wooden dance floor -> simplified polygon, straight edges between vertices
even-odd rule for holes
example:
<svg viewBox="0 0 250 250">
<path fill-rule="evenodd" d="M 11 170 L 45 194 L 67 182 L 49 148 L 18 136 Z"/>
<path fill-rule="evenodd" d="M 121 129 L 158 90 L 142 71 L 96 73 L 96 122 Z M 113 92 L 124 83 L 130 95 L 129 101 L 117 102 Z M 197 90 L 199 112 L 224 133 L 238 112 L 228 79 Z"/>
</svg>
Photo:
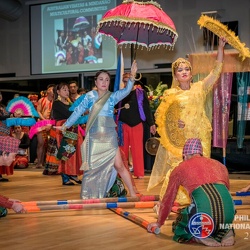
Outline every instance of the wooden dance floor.
<svg viewBox="0 0 250 250">
<path fill-rule="evenodd" d="M 7 250 L 40 250 L 58 249 L 67 250 L 76 249 L 97 250 L 95 249 L 110 250 L 140 250 L 183 249 L 187 250 L 192 249 L 208 249 L 208 247 L 197 244 L 190 244 L 180 245 L 172 240 L 171 224 L 176 214 L 172 214 L 161 229 L 161 233 L 157 235 L 148 233 L 145 228 L 107 209 L 97 209 L 79 210 L 63 209 L 65 210 L 32 212 L 25 214 L 15 214 L 11 209 L 6 217 L 0 218 L 0 249 Z M 61 176 L 46 176 L 42 175 L 42 170 L 37 170 L 30 167 L 26 170 L 16 170 L 13 176 L 8 176 L 10 182 L 0 182 L 0 186 L 1 194 L 11 198 L 19 199 L 24 202 L 33 201 L 79 200 L 80 185 L 68 186 L 61 186 Z M 250 205 L 241 205 L 237 207 L 237 215 L 248 215 L 234 222 L 240 227 L 243 223 L 247 229 L 236 229 L 236 241 L 235 245 L 225 249 L 249 249 L 250 241 L 250 215 Z M 231 192 L 234 192 L 247 185 L 250 181 L 250 174 L 230 174 Z M 128 208 L 124 209 L 150 222 L 156 221 L 156 215 L 151 208 Z M 158 195 L 160 187 L 156 188 L 150 192 L 145 191 L 149 180 L 149 175 L 143 179 L 136 180 L 137 187 L 142 194 L 147 195 Z M 235 201 L 242 197 L 234 197 Z M 250 198 L 244 198 L 250 201 Z"/>
</svg>

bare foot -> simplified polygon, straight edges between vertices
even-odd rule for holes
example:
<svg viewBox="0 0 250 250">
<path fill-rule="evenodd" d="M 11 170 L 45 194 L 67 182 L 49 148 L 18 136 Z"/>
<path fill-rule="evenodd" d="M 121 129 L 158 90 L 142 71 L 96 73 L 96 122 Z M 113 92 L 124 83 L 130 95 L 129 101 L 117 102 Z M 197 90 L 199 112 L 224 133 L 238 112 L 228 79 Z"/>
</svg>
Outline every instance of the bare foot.
<svg viewBox="0 0 250 250">
<path fill-rule="evenodd" d="M 208 246 L 217 247 L 221 246 L 221 243 L 220 243 L 215 240 L 211 238 L 205 238 L 203 239 L 194 237 L 195 241 L 200 244 L 202 244 Z"/>
<path fill-rule="evenodd" d="M 134 191 L 136 194 L 140 194 L 141 193 L 137 190 L 136 186 L 133 186 Z"/>
<path fill-rule="evenodd" d="M 235 241 L 235 239 L 234 235 L 233 230 L 230 230 L 227 235 L 223 238 L 221 242 L 221 246 L 230 246 L 234 245 Z"/>
<path fill-rule="evenodd" d="M 156 214 L 158 217 L 159 213 L 160 204 L 156 204 L 153 208 L 153 210 Z"/>
</svg>

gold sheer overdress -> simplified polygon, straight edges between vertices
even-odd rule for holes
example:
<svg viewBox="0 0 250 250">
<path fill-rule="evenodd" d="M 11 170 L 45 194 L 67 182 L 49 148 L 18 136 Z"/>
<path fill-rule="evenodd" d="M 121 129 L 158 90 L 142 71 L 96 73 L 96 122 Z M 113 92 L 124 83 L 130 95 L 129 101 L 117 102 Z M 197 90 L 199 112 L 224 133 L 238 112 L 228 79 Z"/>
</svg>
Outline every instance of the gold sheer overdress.
<svg viewBox="0 0 250 250">
<path fill-rule="evenodd" d="M 172 88 L 165 91 L 163 99 L 155 114 L 156 118 L 157 129 L 160 136 L 160 145 L 158 149 L 155 161 L 148 185 L 148 190 L 150 190 L 159 184 L 164 180 L 159 197 L 162 198 L 166 190 L 168 183 L 170 173 L 182 160 L 182 151 L 184 144 L 187 139 L 196 137 L 201 139 L 203 150 L 203 155 L 210 158 L 211 144 L 211 133 L 212 129 L 211 124 L 206 114 L 205 107 L 206 97 L 218 79 L 222 70 L 222 63 L 216 62 L 214 68 L 207 77 L 202 80 L 191 84 L 190 90 L 183 90 L 178 86 Z M 176 201 L 181 204 L 189 204 L 189 198 L 185 190 L 182 187 L 178 192 Z M 182 120 L 185 124 L 185 128 L 178 128 L 178 120 Z"/>
</svg>

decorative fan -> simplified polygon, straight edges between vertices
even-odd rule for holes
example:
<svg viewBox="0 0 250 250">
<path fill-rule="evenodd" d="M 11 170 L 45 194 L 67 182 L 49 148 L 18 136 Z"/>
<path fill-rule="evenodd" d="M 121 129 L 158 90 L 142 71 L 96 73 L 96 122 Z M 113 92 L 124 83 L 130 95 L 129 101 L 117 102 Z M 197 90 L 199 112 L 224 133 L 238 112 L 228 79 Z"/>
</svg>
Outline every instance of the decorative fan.
<svg viewBox="0 0 250 250">
<path fill-rule="evenodd" d="M 21 96 L 13 99 L 9 102 L 6 108 L 7 111 L 14 114 L 15 113 L 19 115 L 21 117 L 29 117 L 27 116 L 35 117 L 39 117 L 39 115 L 36 110 L 34 106 L 31 101 L 28 98 Z"/>
<path fill-rule="evenodd" d="M 152 137 L 148 139 L 145 144 L 145 148 L 147 152 L 151 155 L 156 155 L 160 142 L 158 138 L 156 137 Z"/>
<path fill-rule="evenodd" d="M 36 122 L 30 129 L 29 134 L 29 138 L 32 139 L 35 134 L 44 130 L 49 130 L 52 126 L 56 124 L 56 121 L 54 120 L 43 120 Z"/>
<path fill-rule="evenodd" d="M 6 119 L 6 123 L 7 127 L 16 126 L 25 126 L 29 127 L 35 124 L 36 122 L 36 120 L 35 119 L 31 117 L 26 117 L 28 118 L 8 118 Z"/>
<path fill-rule="evenodd" d="M 239 56 L 242 57 L 242 61 L 244 61 L 246 57 L 250 57 L 250 53 L 249 48 L 245 47 L 245 43 L 242 43 L 239 38 L 239 37 L 234 34 L 236 33 L 231 30 L 229 30 L 227 26 L 223 24 L 219 21 L 205 15 L 201 15 L 201 16 L 197 22 L 200 27 L 204 27 L 206 28 L 215 34 L 219 37 L 225 37 L 230 45 L 234 48 L 239 51 Z"/>
</svg>

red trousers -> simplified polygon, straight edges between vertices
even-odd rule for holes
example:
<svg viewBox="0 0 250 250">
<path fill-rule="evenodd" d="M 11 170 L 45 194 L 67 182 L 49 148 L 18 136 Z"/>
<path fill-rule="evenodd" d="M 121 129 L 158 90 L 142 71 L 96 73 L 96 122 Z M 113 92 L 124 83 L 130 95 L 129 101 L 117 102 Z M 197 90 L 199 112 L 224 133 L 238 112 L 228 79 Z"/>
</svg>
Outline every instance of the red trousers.
<svg viewBox="0 0 250 250">
<path fill-rule="evenodd" d="M 133 166 L 134 172 L 134 176 L 139 177 L 143 177 L 144 175 L 144 167 L 143 146 L 143 125 L 144 124 L 140 123 L 139 124 L 133 127 L 128 126 L 127 124 L 123 124 L 122 126 L 124 139 L 124 146 L 120 146 L 123 151 L 127 159 L 129 158 L 129 145 L 131 151 Z"/>
</svg>

